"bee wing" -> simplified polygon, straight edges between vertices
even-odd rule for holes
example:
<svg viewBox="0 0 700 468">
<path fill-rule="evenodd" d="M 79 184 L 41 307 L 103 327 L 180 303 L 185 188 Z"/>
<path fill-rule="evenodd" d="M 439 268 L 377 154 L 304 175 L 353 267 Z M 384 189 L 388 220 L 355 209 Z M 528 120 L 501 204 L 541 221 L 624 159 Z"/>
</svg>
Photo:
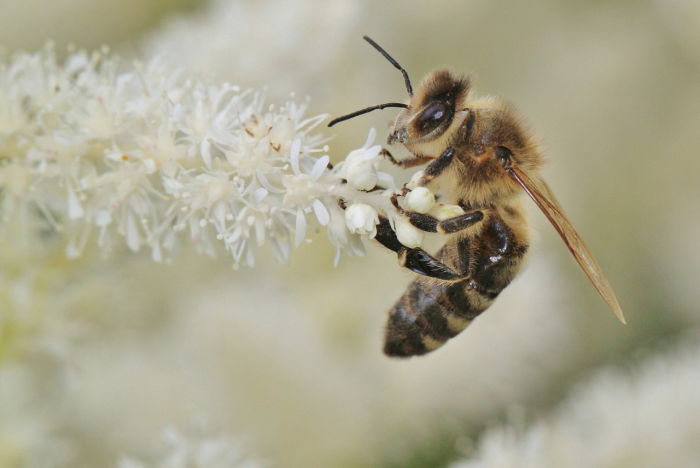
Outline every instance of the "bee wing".
<svg viewBox="0 0 700 468">
<path fill-rule="evenodd" d="M 506 167 L 507 172 L 524 190 L 542 211 L 557 231 L 570 251 L 593 285 L 621 322 L 626 323 L 623 313 L 612 287 L 604 275 L 598 263 L 579 234 L 568 219 L 546 182 L 540 178 L 534 179 L 529 176 L 525 170 L 516 166 Z"/>
</svg>

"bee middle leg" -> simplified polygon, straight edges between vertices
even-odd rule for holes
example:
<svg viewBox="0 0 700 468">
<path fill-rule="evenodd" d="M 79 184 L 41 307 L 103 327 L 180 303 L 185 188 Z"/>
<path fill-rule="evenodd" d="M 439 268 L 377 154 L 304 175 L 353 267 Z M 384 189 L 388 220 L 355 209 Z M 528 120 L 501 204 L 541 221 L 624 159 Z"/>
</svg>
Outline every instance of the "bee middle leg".
<svg viewBox="0 0 700 468">
<path fill-rule="evenodd" d="M 424 186 L 437 177 L 442 174 L 452 161 L 454 157 L 455 151 L 453 147 L 448 147 L 443 151 L 441 155 L 432 161 L 426 168 L 423 175 L 419 180 L 417 184 L 419 186 Z"/>
<path fill-rule="evenodd" d="M 411 224 L 421 230 L 427 232 L 438 232 L 444 234 L 449 234 L 458 232 L 471 226 L 483 220 L 484 216 L 483 212 L 479 210 L 472 211 L 464 214 L 442 220 L 427 214 L 404 210 L 398 203 L 398 193 L 394 193 L 390 199 L 395 208 L 403 215 L 408 217 Z"/>
<path fill-rule="evenodd" d="M 408 217 L 411 224 L 421 230 L 428 232 L 437 232 L 443 234 L 450 234 L 455 233 L 470 227 L 483 220 L 484 216 L 482 211 L 477 210 L 443 220 L 439 220 L 433 216 L 425 214 L 407 211 L 403 213 Z"/>
</svg>

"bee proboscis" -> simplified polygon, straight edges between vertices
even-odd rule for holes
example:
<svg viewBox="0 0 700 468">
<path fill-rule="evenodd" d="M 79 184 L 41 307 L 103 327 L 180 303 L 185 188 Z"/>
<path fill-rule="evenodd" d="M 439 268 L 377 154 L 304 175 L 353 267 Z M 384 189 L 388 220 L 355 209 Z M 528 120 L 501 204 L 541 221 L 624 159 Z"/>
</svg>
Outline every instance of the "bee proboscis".
<svg viewBox="0 0 700 468">
<path fill-rule="evenodd" d="M 418 229 L 446 234 L 448 240 L 435 256 L 420 248 L 408 248 L 400 243 L 388 219 L 381 215 L 375 239 L 397 254 L 402 265 L 418 275 L 390 311 L 386 329 L 384 351 L 391 356 L 405 357 L 423 354 L 437 348 L 456 335 L 489 306 L 520 270 L 529 242 L 526 220 L 519 195 L 524 191 L 547 217 L 596 289 L 618 318 L 625 324 L 623 313 L 613 290 L 594 257 L 565 214 L 549 187 L 539 174 L 543 161 L 538 145 L 517 112 L 502 100 L 491 97 L 480 98 L 470 96 L 470 80 L 443 68 L 430 73 L 414 92 L 407 72 L 377 43 L 365 35 L 366 40 L 402 73 L 409 98 L 407 103 L 392 102 L 369 107 L 335 119 L 328 126 L 375 110 L 390 107 L 403 108 L 395 120 L 387 144 L 401 143 L 412 155 L 410 159 L 397 160 L 386 150 L 382 151 L 394 164 L 406 168 L 428 164 L 416 185 L 423 186 L 439 180 L 444 197 L 464 210 L 463 214 L 441 220 L 429 214 L 413 212 L 402 207 L 397 198 L 408 194 L 408 187 L 393 197 L 394 205 Z"/>
</svg>

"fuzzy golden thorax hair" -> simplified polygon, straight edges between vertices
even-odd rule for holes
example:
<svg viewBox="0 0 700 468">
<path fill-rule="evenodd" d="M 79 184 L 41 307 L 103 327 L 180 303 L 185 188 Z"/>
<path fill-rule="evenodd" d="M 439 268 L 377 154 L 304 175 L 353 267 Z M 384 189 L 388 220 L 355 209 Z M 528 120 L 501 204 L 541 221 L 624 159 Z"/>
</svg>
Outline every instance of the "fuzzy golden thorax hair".
<svg viewBox="0 0 700 468">
<path fill-rule="evenodd" d="M 470 80 L 443 69 L 431 73 L 423 80 L 410 100 L 407 108 L 401 111 L 395 121 L 387 143 L 401 143 L 412 153 L 417 156 L 436 158 L 449 146 L 455 149 L 455 159 L 443 177 L 451 177 L 456 196 L 476 206 L 489 205 L 511 197 L 521 192 L 518 186 L 503 168 L 503 157 L 532 172 L 537 172 L 542 164 L 541 153 L 532 135 L 515 109 L 499 99 L 488 97 L 472 99 L 470 95 Z"/>
</svg>

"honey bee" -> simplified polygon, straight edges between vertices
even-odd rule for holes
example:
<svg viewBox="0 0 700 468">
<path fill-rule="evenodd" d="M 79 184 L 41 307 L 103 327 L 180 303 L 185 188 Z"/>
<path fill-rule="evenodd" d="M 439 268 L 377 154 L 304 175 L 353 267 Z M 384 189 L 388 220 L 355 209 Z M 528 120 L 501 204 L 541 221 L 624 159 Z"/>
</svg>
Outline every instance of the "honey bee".
<svg viewBox="0 0 700 468">
<path fill-rule="evenodd" d="M 596 289 L 618 318 L 625 324 L 623 313 L 613 290 L 592 254 L 567 217 L 548 186 L 539 174 L 543 161 L 538 145 L 517 112 L 502 100 L 491 97 L 472 97 L 470 80 L 443 68 L 428 74 L 414 92 L 406 70 L 370 37 L 363 37 L 402 73 L 409 98 L 407 103 L 392 102 L 369 107 L 332 120 L 329 126 L 371 111 L 391 107 L 402 108 L 387 139 L 389 145 L 400 143 L 413 155 L 410 159 L 396 160 L 386 148 L 382 152 L 393 164 L 405 168 L 427 164 L 416 185 L 421 187 L 439 181 L 443 196 L 463 209 L 463 214 L 440 220 L 432 215 L 403 209 L 398 199 L 411 191 L 406 186 L 392 198 L 395 208 L 419 230 L 447 234 L 447 240 L 435 257 L 421 248 L 409 248 L 401 244 L 388 219 L 381 215 L 375 239 L 387 248 L 397 253 L 400 264 L 418 275 L 389 312 L 383 352 L 392 357 L 407 357 L 424 354 L 437 348 L 459 333 L 494 302 L 497 296 L 513 279 L 520 269 L 529 246 L 527 223 L 519 195 L 524 191 L 547 217 Z"/>
</svg>

